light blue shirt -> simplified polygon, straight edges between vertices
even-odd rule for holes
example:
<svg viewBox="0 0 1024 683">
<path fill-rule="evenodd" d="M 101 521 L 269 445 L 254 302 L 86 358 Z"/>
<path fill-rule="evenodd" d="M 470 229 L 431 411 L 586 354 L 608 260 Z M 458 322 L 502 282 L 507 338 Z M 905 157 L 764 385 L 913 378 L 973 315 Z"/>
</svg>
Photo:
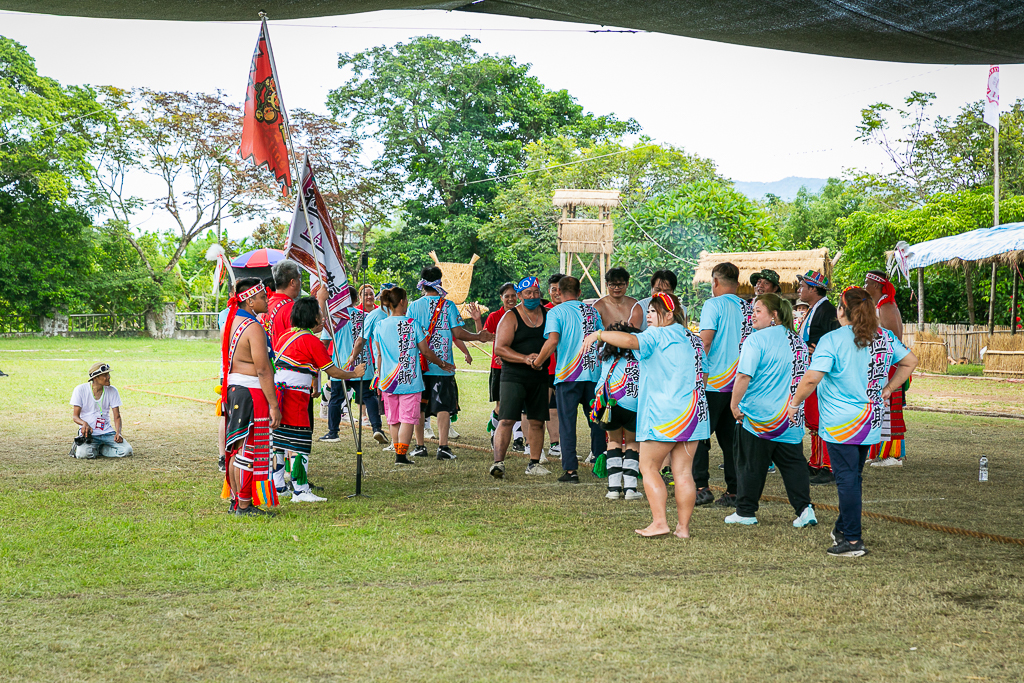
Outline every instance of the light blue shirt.
<svg viewBox="0 0 1024 683">
<path fill-rule="evenodd" d="M 802 412 L 798 417 L 797 424 L 791 424 L 787 412 L 791 393 L 803 375 L 809 360 L 809 354 L 803 341 L 779 324 L 752 333 L 745 341 L 740 353 L 737 372 L 751 377 L 747 390 L 739 404 L 740 409 L 744 415 L 743 427 L 759 438 L 794 444 L 802 443 L 804 432 Z"/>
<path fill-rule="evenodd" d="M 587 354 L 583 350 L 583 342 L 585 337 L 595 331 L 604 329 L 600 315 L 594 307 L 579 300 L 562 302 L 548 311 L 544 332 L 544 339 L 548 338 L 552 332 L 560 334 L 556 349 L 557 356 L 554 383 L 578 381 L 587 381 L 596 382 L 600 376 L 600 365 L 597 359 L 596 343 Z"/>
<path fill-rule="evenodd" d="M 430 346 L 434 353 L 442 360 L 448 363 L 454 363 L 452 329 L 464 326 L 464 322 L 455 304 L 446 299 L 444 304 L 445 308 L 440 314 L 434 331 L 430 339 Z M 424 330 L 428 330 L 436 304 L 440 299 L 438 295 L 423 296 L 410 304 L 407 311 L 408 315 L 416 320 Z M 455 373 L 445 371 L 433 364 L 429 364 L 428 368 L 425 374 L 450 376 Z"/>
<path fill-rule="evenodd" d="M 815 349 L 809 369 L 825 373 L 817 388 L 818 404 L 820 416 L 819 434 L 826 442 L 856 445 L 872 445 L 880 442 L 884 410 L 881 393 L 888 380 L 889 369 L 909 353 L 905 346 L 887 330 L 876 336 L 869 346 L 861 348 L 856 345 L 852 327 L 847 325 L 822 336 Z"/>
<path fill-rule="evenodd" d="M 361 380 L 372 380 L 374 374 L 373 359 L 366 344 L 358 357 L 351 365 L 346 364 L 352 353 L 356 339 L 361 337 L 366 313 L 355 307 L 348 307 L 349 321 L 335 332 L 333 339 L 334 345 L 332 359 L 337 367 L 350 370 L 360 363 L 366 363 L 366 370 Z M 321 340 L 330 340 L 331 336 L 325 327 L 321 334 Z"/>
<path fill-rule="evenodd" d="M 417 345 L 426 338 L 425 332 L 416 320 L 407 316 L 388 316 L 377 323 L 372 333 L 375 351 L 381 359 L 379 388 L 389 394 L 407 394 L 423 392 L 424 385 L 420 362 L 420 352 Z"/>
<path fill-rule="evenodd" d="M 708 406 L 701 375 L 705 358 L 701 340 L 682 325 L 674 324 L 665 327 L 650 327 L 639 335 L 640 382 L 637 441 L 683 442 L 709 438 Z"/>
<path fill-rule="evenodd" d="M 609 397 L 614 399 L 619 407 L 634 412 L 638 410 L 639 383 L 640 375 L 639 361 L 627 357 L 615 359 L 606 359 L 602 361 L 601 374 L 598 383 L 598 392 L 607 381 Z"/>
<path fill-rule="evenodd" d="M 716 392 L 732 392 L 739 355 L 744 318 L 742 302 L 735 294 L 726 294 L 708 299 L 702 308 L 699 327 L 701 331 L 714 329 L 715 335 L 707 355 L 707 391 Z"/>
</svg>

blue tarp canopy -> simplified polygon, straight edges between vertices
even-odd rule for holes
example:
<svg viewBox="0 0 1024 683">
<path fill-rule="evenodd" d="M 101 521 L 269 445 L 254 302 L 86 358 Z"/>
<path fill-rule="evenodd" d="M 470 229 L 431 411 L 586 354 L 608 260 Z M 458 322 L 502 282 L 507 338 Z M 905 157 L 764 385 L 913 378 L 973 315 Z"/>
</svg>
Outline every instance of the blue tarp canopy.
<svg viewBox="0 0 1024 683">
<path fill-rule="evenodd" d="M 1020 260 L 1022 254 L 1014 252 L 1024 252 L 1024 222 L 1002 224 L 991 228 L 983 228 L 960 234 L 922 242 L 911 246 L 908 251 L 907 258 L 909 269 L 920 268 L 939 263 L 950 263 L 955 266 L 962 262 L 989 262 L 998 261 L 1015 262 Z"/>
</svg>

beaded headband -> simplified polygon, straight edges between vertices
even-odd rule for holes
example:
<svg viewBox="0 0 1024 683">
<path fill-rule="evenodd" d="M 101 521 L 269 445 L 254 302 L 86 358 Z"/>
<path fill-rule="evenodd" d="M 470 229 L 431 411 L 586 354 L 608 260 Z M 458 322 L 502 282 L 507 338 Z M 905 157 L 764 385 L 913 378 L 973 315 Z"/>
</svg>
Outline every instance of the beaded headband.
<svg viewBox="0 0 1024 683">
<path fill-rule="evenodd" d="M 264 285 L 262 283 L 246 290 L 238 295 L 238 299 L 240 303 L 252 298 L 265 291 Z"/>
</svg>

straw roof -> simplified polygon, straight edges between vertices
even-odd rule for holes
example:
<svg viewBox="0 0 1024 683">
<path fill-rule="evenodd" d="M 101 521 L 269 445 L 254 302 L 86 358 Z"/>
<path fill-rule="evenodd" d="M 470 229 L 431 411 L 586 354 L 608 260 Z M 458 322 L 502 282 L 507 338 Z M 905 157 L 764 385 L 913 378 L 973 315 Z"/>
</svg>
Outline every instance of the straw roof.
<svg viewBox="0 0 1024 683">
<path fill-rule="evenodd" d="M 591 206 L 609 209 L 618 207 L 620 203 L 619 190 L 573 189 L 555 189 L 553 204 L 558 207 L 577 206 Z"/>
<path fill-rule="evenodd" d="M 740 269 L 740 281 L 739 294 L 753 294 L 753 288 L 749 279 L 751 275 L 766 268 L 776 271 L 779 275 L 782 293 L 796 292 L 796 275 L 803 275 L 809 270 L 823 270 L 827 277 L 832 278 L 832 265 L 827 247 L 822 249 L 766 252 L 701 253 L 693 280 L 694 284 L 712 282 L 712 269 L 719 263 L 730 262 Z"/>
</svg>

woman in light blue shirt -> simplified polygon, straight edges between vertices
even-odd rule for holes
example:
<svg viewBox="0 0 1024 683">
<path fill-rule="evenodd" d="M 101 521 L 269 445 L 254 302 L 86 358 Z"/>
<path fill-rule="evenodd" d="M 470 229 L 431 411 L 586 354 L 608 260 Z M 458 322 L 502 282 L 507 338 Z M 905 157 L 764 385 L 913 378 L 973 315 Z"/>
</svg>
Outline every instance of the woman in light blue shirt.
<svg viewBox="0 0 1024 683">
<path fill-rule="evenodd" d="M 810 354 L 804 341 L 792 331 L 793 316 L 791 305 L 776 293 L 757 296 L 753 305 L 752 324 L 754 332 L 748 336 L 741 348 L 731 400 L 732 414 L 741 425 L 738 434 L 735 460 L 738 485 L 736 512 L 725 518 L 725 523 L 750 525 L 757 524 L 756 514 L 765 484 L 769 465 L 774 462 L 783 480 L 789 501 L 797 516 L 792 526 L 799 528 L 816 525 L 817 520 L 811 503 L 808 464 L 803 455 L 804 418 L 801 411 L 792 422 L 787 413 L 790 397 L 797 387 L 809 364 Z"/>
<path fill-rule="evenodd" d="M 820 418 L 819 433 L 826 440 L 837 485 L 840 513 L 832 534 L 833 546 L 828 549 L 828 555 L 840 557 L 860 557 L 868 552 L 861 537 L 862 470 L 871 445 L 880 442 L 885 400 L 889 400 L 893 387 L 901 386 L 910 376 L 917 365 L 917 358 L 887 330 L 880 328 L 873 301 L 866 291 L 857 286 L 844 290 L 838 312 L 840 328 L 822 336 L 815 348 L 810 367 L 801 381 L 791 401 L 789 412 L 791 420 L 795 418 L 803 401 L 817 388 Z M 898 365 L 892 379 L 888 378 L 889 368 Z"/>
<path fill-rule="evenodd" d="M 636 351 L 640 366 L 637 439 L 640 443 L 640 469 L 643 474 L 653 520 L 647 528 L 635 530 L 642 537 L 658 537 L 670 534 L 666 513 L 667 489 L 660 475 L 660 469 L 667 456 L 671 455 L 671 467 L 674 477 L 678 519 L 674 534 L 679 538 L 689 538 L 690 520 L 695 503 L 696 491 L 692 473 L 692 461 L 698 440 L 709 437 L 707 401 L 705 393 L 703 364 L 705 357 L 701 340 L 687 329 L 685 313 L 674 294 L 658 293 L 652 299 L 647 312 L 648 329 L 639 335 L 620 332 L 593 332 L 584 341 L 586 349 L 598 341 Z"/>
</svg>

